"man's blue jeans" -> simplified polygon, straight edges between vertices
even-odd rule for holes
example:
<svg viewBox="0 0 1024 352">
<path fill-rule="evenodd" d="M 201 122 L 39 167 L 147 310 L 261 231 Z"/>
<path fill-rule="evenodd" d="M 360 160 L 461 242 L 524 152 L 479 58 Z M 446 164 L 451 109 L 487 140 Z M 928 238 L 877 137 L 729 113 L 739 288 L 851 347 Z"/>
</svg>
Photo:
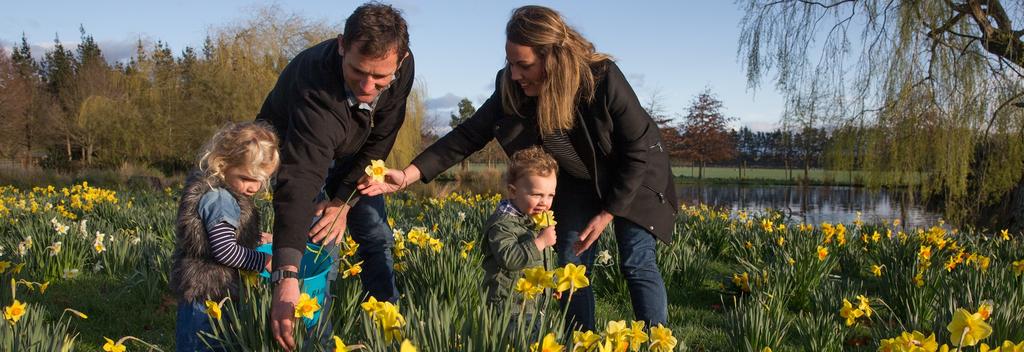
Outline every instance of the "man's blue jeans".
<svg viewBox="0 0 1024 352">
<path fill-rule="evenodd" d="M 665 285 L 656 261 L 656 239 L 653 234 L 636 224 L 623 218 L 615 217 L 613 221 L 620 261 L 618 265 L 627 283 L 636 320 L 645 321 L 648 326 L 667 323 L 667 295 Z M 557 238 L 555 248 L 558 255 L 558 265 L 563 266 L 568 263 L 581 264 L 586 265 L 588 278 L 592 278 L 597 242 L 578 256 L 575 253 L 575 245 L 579 240 L 580 233 L 594 216 L 601 211 L 601 203 L 594 194 L 592 181 L 566 181 L 566 178 L 559 178 L 556 200 L 554 202 Z M 571 329 L 595 330 L 595 300 L 592 288 L 588 287 L 576 291 L 573 295 L 566 319 L 567 327 Z M 561 302 L 563 306 L 568 298 L 568 290 L 562 296 Z"/>
<path fill-rule="evenodd" d="M 387 218 L 383 196 L 367 197 L 363 196 L 349 211 L 347 217 L 348 234 L 358 245 L 357 254 L 360 259 L 352 262 L 363 261 L 362 271 L 359 275 L 363 288 L 364 293 L 381 301 L 397 302 L 398 292 L 394 277 L 392 251 L 394 244 L 393 232 L 387 222 Z M 328 277 L 329 285 L 336 279 L 340 267 L 339 248 L 332 244 L 327 248 L 334 258 L 334 264 Z"/>
</svg>

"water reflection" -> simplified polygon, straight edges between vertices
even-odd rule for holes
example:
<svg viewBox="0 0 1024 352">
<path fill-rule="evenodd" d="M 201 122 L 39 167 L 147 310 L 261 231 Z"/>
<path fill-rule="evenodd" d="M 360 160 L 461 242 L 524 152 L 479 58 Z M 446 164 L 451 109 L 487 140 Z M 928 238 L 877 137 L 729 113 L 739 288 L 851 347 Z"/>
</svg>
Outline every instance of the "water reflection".
<svg viewBox="0 0 1024 352">
<path fill-rule="evenodd" d="M 782 210 L 791 216 L 793 220 L 816 224 L 826 221 L 851 223 L 855 218 L 857 211 L 861 211 L 863 220 L 867 223 L 890 221 L 900 219 L 907 226 L 913 227 L 933 225 L 942 215 L 928 211 L 921 204 L 915 204 L 907 199 L 905 192 L 900 190 L 871 190 L 859 187 L 833 186 L 769 186 L 676 184 L 680 202 L 688 205 L 701 204 L 735 210 L 755 211 L 770 208 Z"/>
</svg>

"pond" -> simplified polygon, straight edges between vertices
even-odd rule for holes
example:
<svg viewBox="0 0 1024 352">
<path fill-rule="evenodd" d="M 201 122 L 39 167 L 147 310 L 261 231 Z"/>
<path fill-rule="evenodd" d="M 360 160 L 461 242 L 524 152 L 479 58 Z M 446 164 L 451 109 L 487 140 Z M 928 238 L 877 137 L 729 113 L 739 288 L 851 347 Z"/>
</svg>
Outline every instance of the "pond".
<svg viewBox="0 0 1024 352">
<path fill-rule="evenodd" d="M 687 205 L 706 204 L 710 206 L 735 210 L 758 211 L 768 208 L 778 209 L 786 213 L 794 221 L 816 224 L 823 222 L 838 222 L 851 223 L 855 218 L 858 211 L 862 212 L 862 219 L 865 223 L 890 222 L 896 218 L 909 227 L 932 226 L 941 218 L 941 214 L 927 210 L 922 204 L 905 201 L 905 190 L 872 190 L 861 187 L 835 186 L 739 185 L 705 184 L 676 184 L 680 202 Z"/>
</svg>

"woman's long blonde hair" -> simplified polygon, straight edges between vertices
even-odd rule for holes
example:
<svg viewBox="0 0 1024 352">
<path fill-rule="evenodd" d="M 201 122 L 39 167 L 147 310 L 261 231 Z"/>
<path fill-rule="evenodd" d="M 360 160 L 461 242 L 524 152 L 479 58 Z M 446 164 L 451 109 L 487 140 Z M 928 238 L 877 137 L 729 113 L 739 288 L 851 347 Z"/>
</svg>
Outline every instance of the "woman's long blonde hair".
<svg viewBox="0 0 1024 352">
<path fill-rule="evenodd" d="M 261 181 L 261 185 L 265 188 L 271 176 L 279 165 L 278 138 L 272 127 L 264 122 L 244 122 L 229 124 L 217 131 L 201 152 L 198 162 L 199 169 L 207 183 L 211 185 L 224 185 L 225 171 L 230 168 L 243 167 L 253 176 Z"/>
<path fill-rule="evenodd" d="M 547 78 L 541 83 L 540 92 L 537 98 L 537 118 L 541 133 L 551 134 L 558 130 L 569 130 L 573 127 L 577 100 L 588 102 L 593 99 L 596 81 L 592 66 L 606 60 L 610 60 L 610 56 L 596 51 L 593 44 L 568 25 L 559 13 L 547 7 L 531 5 L 515 9 L 506 27 L 506 37 L 509 42 L 531 47 L 542 62 Z M 502 106 L 507 113 L 523 116 L 520 111 L 526 98 L 520 86 L 511 79 L 509 63 L 507 63 L 501 80 Z"/>
</svg>

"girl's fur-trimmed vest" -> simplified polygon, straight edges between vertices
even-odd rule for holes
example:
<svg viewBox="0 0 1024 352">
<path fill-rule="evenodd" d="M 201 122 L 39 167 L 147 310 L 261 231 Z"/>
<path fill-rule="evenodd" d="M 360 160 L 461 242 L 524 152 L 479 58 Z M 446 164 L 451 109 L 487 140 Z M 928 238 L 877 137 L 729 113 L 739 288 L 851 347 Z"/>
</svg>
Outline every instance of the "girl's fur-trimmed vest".
<svg viewBox="0 0 1024 352">
<path fill-rule="evenodd" d="M 173 263 L 169 280 L 170 289 L 176 298 L 190 301 L 210 299 L 218 301 L 225 297 L 237 295 L 239 278 L 238 269 L 220 264 L 214 259 L 204 224 L 199 215 L 198 208 L 202 196 L 215 187 L 221 187 L 228 190 L 237 202 L 240 209 L 239 228 L 236 234 L 238 243 L 247 248 L 254 248 L 260 241 L 259 215 L 252 199 L 233 191 L 228 187 L 218 183 L 210 184 L 196 172 L 187 179 L 181 198 L 176 223 L 176 248 L 173 255 Z"/>
</svg>

